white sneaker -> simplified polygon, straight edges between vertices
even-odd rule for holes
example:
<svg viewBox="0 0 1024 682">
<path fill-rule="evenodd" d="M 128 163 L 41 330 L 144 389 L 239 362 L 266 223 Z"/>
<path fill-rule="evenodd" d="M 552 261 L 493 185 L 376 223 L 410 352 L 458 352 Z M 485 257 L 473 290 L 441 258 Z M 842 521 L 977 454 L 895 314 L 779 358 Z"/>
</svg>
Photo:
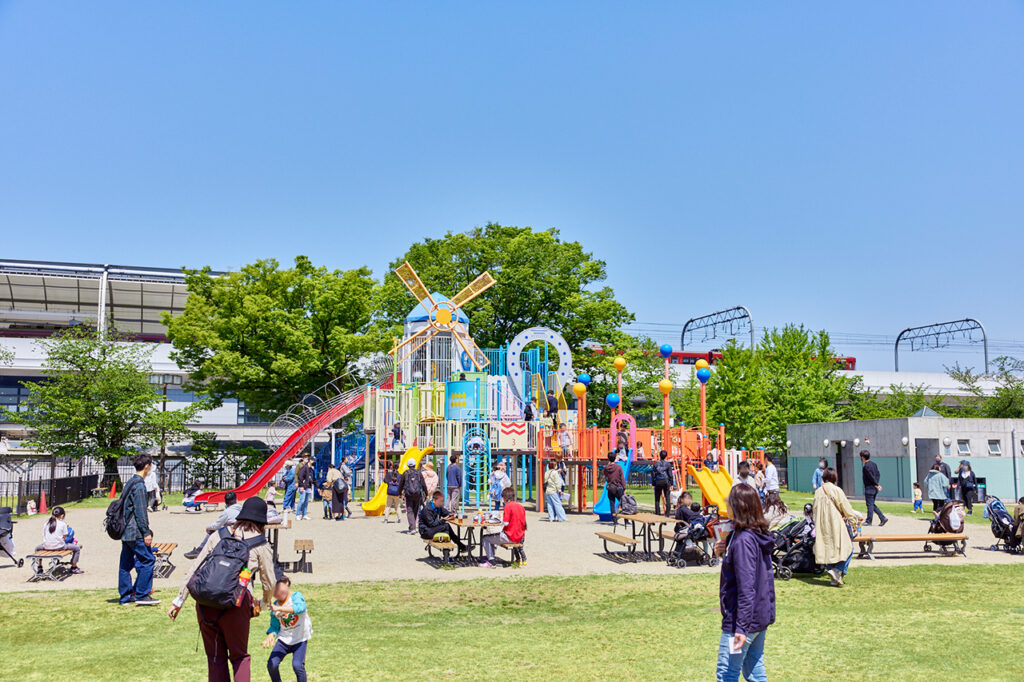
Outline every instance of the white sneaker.
<svg viewBox="0 0 1024 682">
<path fill-rule="evenodd" d="M 311 516 L 310 518 L 308 515 L 306 515 L 302 517 L 302 520 L 310 520 Z"/>
</svg>

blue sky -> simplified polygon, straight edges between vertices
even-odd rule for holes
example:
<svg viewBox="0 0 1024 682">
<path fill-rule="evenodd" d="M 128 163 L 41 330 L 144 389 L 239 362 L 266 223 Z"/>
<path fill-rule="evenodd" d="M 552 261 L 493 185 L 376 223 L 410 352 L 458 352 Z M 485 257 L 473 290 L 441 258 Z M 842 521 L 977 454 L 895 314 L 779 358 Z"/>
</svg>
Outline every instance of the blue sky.
<svg viewBox="0 0 1024 682">
<path fill-rule="evenodd" d="M 492 221 L 560 230 L 608 262 L 609 282 L 642 322 L 674 323 L 737 303 L 751 307 L 758 327 L 794 321 L 838 334 L 894 335 L 905 326 L 976 316 L 994 339 L 1024 341 L 1019 291 L 1024 209 L 1024 6 L 1020 2 L 785 3 L 684 4 L 680 3 L 47 3 L 0 1 L 0 255 L 15 258 L 230 268 L 267 256 L 287 262 L 298 253 L 339 269 L 367 264 L 378 273 L 412 241 Z M 980 353 L 916 354 L 905 359 L 905 367 L 940 370 L 944 361 L 980 362 Z M 839 343 L 839 350 L 862 358 L 861 368 L 891 368 L 890 349 Z"/>
</svg>

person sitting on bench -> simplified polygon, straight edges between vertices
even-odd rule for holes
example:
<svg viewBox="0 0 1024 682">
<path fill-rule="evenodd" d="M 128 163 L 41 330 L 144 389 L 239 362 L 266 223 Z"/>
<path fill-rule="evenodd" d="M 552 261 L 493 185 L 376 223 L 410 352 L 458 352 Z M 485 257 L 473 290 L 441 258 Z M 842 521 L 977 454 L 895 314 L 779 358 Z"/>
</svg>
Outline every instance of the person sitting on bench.
<svg viewBox="0 0 1024 682">
<path fill-rule="evenodd" d="M 428 503 L 421 508 L 418 518 L 418 529 L 420 537 L 426 540 L 432 540 L 437 533 L 447 533 L 452 541 L 461 551 L 465 551 L 466 547 L 452 527 L 446 522 L 453 519 L 454 515 L 444 508 L 444 495 L 440 490 L 436 490 Z"/>
<path fill-rule="evenodd" d="M 483 546 L 487 559 L 480 563 L 480 567 L 493 568 L 492 562 L 495 557 L 495 546 L 501 544 L 520 544 L 524 543 L 527 526 L 524 506 L 515 501 L 515 489 L 511 487 L 503 489 L 502 496 L 504 501 L 503 526 L 500 533 L 487 534 L 482 536 Z M 512 548 L 512 561 L 521 566 L 525 566 L 526 556 L 521 547 Z"/>
<path fill-rule="evenodd" d="M 68 541 L 74 538 L 71 532 L 64 520 L 66 515 L 63 507 L 57 506 L 53 508 L 51 517 L 43 528 L 43 543 L 36 547 L 36 551 L 47 550 L 72 550 L 71 565 L 71 574 L 80 574 L 84 572 L 77 566 L 82 546 L 78 543 Z"/>
<path fill-rule="evenodd" d="M 225 501 L 226 508 L 218 517 L 216 521 L 207 526 L 206 531 L 207 535 L 197 547 L 184 554 L 185 558 L 190 560 L 194 559 L 201 553 L 209 538 L 223 527 L 233 526 L 242 508 L 241 504 L 237 502 L 237 497 L 236 493 L 230 491 L 225 494 Z"/>
</svg>

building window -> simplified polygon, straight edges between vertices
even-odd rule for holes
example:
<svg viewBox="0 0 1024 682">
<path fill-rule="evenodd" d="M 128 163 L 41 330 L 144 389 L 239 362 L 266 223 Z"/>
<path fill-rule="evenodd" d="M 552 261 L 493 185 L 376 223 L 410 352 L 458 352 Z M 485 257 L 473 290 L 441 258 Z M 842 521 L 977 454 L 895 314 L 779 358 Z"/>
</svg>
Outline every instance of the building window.
<svg viewBox="0 0 1024 682">
<path fill-rule="evenodd" d="M 244 403 L 238 402 L 237 405 L 237 424 L 241 425 L 254 424 L 262 424 L 267 423 L 258 416 L 259 415 L 249 413 L 247 408 Z"/>
<path fill-rule="evenodd" d="M 969 440 L 958 440 L 957 443 L 958 451 L 959 455 L 964 456 L 971 456 L 970 444 Z"/>
<path fill-rule="evenodd" d="M 997 439 L 989 439 L 988 442 L 988 454 L 992 456 L 1002 456 L 1001 447 L 1001 441 Z"/>
</svg>

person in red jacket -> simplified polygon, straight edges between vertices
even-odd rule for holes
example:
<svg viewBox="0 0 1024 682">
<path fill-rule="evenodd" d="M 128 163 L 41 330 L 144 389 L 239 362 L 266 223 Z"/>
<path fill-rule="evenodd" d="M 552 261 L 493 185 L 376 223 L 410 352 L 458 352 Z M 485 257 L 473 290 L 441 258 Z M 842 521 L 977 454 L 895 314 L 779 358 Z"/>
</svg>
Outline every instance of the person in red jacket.
<svg viewBox="0 0 1024 682">
<path fill-rule="evenodd" d="M 519 503 L 515 501 L 515 493 L 514 488 L 510 487 L 501 491 L 504 504 L 503 521 L 503 530 L 499 533 L 488 534 L 483 536 L 483 545 L 487 558 L 480 566 L 492 568 L 495 555 L 494 549 L 496 545 L 510 543 L 520 544 L 524 542 L 527 525 L 526 521 L 525 508 Z M 526 556 L 522 548 L 512 548 L 512 559 L 514 564 L 524 567 L 526 563 Z"/>
</svg>

